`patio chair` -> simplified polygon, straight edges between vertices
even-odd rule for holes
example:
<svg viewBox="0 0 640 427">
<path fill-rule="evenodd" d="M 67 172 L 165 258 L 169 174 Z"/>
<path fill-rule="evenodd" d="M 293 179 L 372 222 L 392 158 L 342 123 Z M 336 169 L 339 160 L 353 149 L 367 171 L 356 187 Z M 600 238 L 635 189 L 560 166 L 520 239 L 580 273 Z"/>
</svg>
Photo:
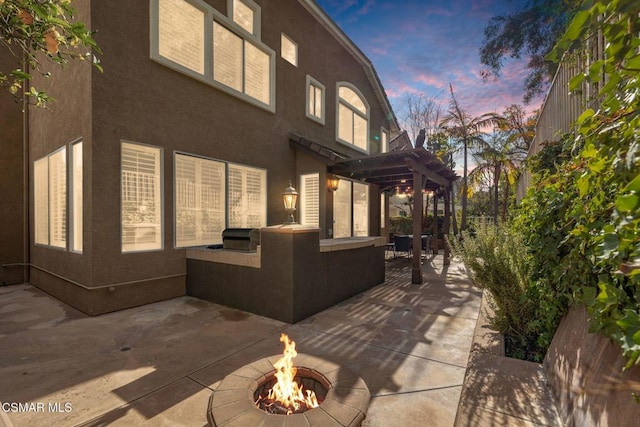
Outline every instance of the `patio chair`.
<svg viewBox="0 0 640 427">
<path fill-rule="evenodd" d="M 407 256 L 411 255 L 412 249 L 412 242 L 410 237 L 408 236 L 394 236 L 395 251 L 398 252 L 406 252 Z"/>
</svg>

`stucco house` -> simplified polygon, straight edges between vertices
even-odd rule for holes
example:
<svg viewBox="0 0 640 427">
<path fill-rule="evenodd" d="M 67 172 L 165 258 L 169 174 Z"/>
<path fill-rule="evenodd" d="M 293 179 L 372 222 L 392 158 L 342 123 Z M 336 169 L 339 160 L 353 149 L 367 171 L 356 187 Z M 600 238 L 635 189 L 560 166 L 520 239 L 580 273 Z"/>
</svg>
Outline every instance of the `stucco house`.
<svg viewBox="0 0 640 427">
<path fill-rule="evenodd" d="M 49 80 L 36 76 L 34 83 L 58 100 L 49 111 L 30 107 L 24 114 L 5 97 L 1 102 L 13 113 L 10 159 L 1 158 L 14 173 L 5 208 L 2 212 L 2 232 L 12 243 L 0 260 L 2 280 L 7 283 L 27 281 L 84 312 L 93 315 L 186 294 L 186 248 L 220 243 L 225 228 L 260 228 L 285 221 L 282 193 L 290 180 L 299 192 L 296 219 L 302 224 L 320 229 L 320 239 L 384 235 L 388 206 L 381 186 L 343 172 L 337 191 L 328 189 L 329 165 L 334 160 L 376 156 L 389 151 L 392 139 L 407 145 L 382 86 L 370 61 L 313 0 L 155 0 L 130 2 L 81 0 L 74 2 L 78 18 L 94 30 L 104 68 L 102 73 L 83 62 L 72 63 Z"/>
</svg>

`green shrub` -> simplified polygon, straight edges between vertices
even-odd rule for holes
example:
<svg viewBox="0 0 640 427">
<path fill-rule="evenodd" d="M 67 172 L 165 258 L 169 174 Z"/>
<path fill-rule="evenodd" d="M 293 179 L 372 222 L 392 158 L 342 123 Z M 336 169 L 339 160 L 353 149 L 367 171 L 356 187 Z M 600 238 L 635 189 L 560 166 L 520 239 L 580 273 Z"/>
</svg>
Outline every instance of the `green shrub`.
<svg viewBox="0 0 640 427">
<path fill-rule="evenodd" d="M 463 232 L 461 240 L 451 242 L 454 253 L 459 256 L 470 270 L 473 280 L 479 287 L 488 291 L 488 300 L 493 313 L 488 313 L 489 327 L 505 335 L 508 346 L 506 355 L 518 358 L 540 362 L 544 356 L 547 348 L 540 345 L 539 337 L 546 331 L 541 330 L 545 323 L 538 319 L 538 309 L 537 290 L 530 280 L 530 257 L 521 235 L 509 227 L 489 225 L 477 229 L 473 237 L 467 232 Z"/>
</svg>

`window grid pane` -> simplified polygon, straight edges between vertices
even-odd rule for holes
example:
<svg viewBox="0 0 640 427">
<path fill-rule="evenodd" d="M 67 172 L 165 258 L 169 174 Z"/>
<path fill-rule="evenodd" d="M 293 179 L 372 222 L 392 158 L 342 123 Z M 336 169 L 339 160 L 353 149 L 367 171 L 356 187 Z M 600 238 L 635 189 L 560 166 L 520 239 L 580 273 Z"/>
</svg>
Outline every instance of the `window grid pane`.
<svg viewBox="0 0 640 427">
<path fill-rule="evenodd" d="M 266 104 L 270 103 L 270 59 L 268 55 L 260 49 L 245 40 L 245 93 L 250 96 Z"/>
<path fill-rule="evenodd" d="M 338 135 L 340 139 L 346 142 L 353 144 L 353 117 L 354 113 L 348 107 L 341 103 L 339 107 Z"/>
<path fill-rule="evenodd" d="M 66 148 L 64 148 L 49 156 L 49 244 L 55 247 L 66 248 L 67 232 L 66 183 L 67 179 L 66 158 Z"/>
<path fill-rule="evenodd" d="M 205 50 L 204 35 L 204 12 L 184 0 L 159 0 L 158 37 L 158 51 L 160 55 L 200 74 L 204 74 L 204 54 Z"/>
<path fill-rule="evenodd" d="M 175 201 L 176 205 L 176 246 L 179 247 L 222 243 L 222 232 L 224 228 L 224 167 L 224 163 L 206 159 L 202 159 L 184 155 L 176 155 Z"/>
<path fill-rule="evenodd" d="M 213 55 L 214 69 L 213 71 L 215 80 L 240 92 L 243 92 L 243 40 L 232 32 L 217 22 L 214 22 L 214 51 Z"/>
<path fill-rule="evenodd" d="M 45 245 L 49 245 L 49 208 L 48 195 L 49 191 L 48 176 L 48 156 L 34 162 L 34 213 L 35 243 Z"/>
<path fill-rule="evenodd" d="M 162 249 L 161 204 L 161 192 L 160 149 L 122 142 L 122 213 L 122 252 Z"/>
<path fill-rule="evenodd" d="M 228 169 L 229 173 L 228 180 L 228 215 L 229 227 L 248 228 L 257 228 L 266 226 L 266 171 L 260 169 L 237 165 L 230 164 Z"/>
<path fill-rule="evenodd" d="M 340 180 L 338 189 L 334 192 L 334 203 L 333 207 L 334 221 L 334 231 L 333 238 L 351 237 L 352 220 L 352 204 L 351 200 L 352 190 L 352 181 Z"/>
<path fill-rule="evenodd" d="M 83 147 L 82 142 L 77 142 L 71 146 L 71 182 L 70 186 L 71 192 L 70 198 L 71 204 L 71 210 L 70 227 L 71 231 L 70 250 L 77 252 L 83 252 L 83 156 Z"/>
<path fill-rule="evenodd" d="M 369 232 L 368 210 L 369 202 L 368 184 L 353 183 L 353 214 L 354 236 L 368 236 Z"/>
<path fill-rule="evenodd" d="M 234 0 L 233 7 L 233 21 L 243 28 L 249 33 L 254 34 L 254 10 L 248 6 L 240 0 Z"/>
<path fill-rule="evenodd" d="M 297 45 L 290 39 L 284 34 L 281 34 L 281 57 L 283 58 L 293 65 L 297 67 Z"/>
<path fill-rule="evenodd" d="M 362 149 L 365 150 L 367 149 L 367 123 L 366 119 L 354 113 L 353 116 L 353 144 Z"/>
</svg>

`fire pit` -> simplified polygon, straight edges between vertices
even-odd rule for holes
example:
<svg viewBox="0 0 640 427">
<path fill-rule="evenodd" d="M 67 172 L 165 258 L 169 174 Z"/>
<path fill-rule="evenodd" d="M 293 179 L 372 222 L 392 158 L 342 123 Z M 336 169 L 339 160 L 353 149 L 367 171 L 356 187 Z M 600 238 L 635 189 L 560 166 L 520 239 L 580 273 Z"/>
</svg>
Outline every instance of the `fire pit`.
<svg viewBox="0 0 640 427">
<path fill-rule="evenodd" d="M 277 355 L 258 360 L 235 371 L 224 378 L 211 396 L 207 413 L 209 426 L 251 426 L 256 425 L 273 426 L 359 426 L 365 417 L 370 397 L 369 391 L 363 380 L 350 370 L 328 361 L 307 354 L 299 354 L 292 366 L 295 370 L 292 378 L 296 384 L 294 393 L 300 391 L 304 396 L 315 394 L 316 405 L 301 404 L 297 409 L 288 409 L 280 402 L 274 402 L 269 391 L 275 388 L 283 368 L 281 363 L 287 352 L 285 342 L 285 355 Z"/>
</svg>

